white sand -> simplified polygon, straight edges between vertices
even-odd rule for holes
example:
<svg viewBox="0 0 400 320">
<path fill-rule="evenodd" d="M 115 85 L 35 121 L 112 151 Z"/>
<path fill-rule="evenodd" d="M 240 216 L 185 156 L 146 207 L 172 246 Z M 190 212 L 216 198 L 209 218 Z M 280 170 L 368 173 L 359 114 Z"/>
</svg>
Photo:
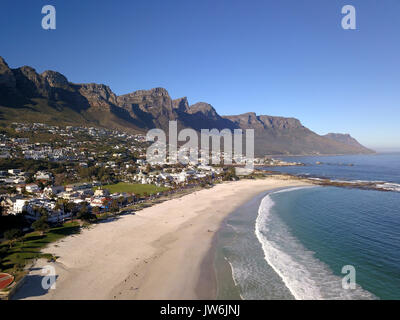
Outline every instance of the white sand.
<svg viewBox="0 0 400 320">
<path fill-rule="evenodd" d="M 203 190 L 138 211 L 135 215 L 124 216 L 116 221 L 99 224 L 76 235 L 68 237 L 48 247 L 43 251 L 60 257 L 57 262 L 51 263 L 41 260 L 37 261 L 26 282 L 13 298 L 20 299 L 194 299 L 213 299 L 215 295 L 215 285 L 212 274 L 201 272 L 201 267 L 209 253 L 214 235 L 224 218 L 233 210 L 263 191 L 286 186 L 304 185 L 305 182 L 276 177 L 262 180 L 245 180 L 220 184 L 210 189 Z M 41 288 L 41 267 L 48 264 L 54 266 L 57 274 L 56 289 L 46 291 Z"/>
</svg>

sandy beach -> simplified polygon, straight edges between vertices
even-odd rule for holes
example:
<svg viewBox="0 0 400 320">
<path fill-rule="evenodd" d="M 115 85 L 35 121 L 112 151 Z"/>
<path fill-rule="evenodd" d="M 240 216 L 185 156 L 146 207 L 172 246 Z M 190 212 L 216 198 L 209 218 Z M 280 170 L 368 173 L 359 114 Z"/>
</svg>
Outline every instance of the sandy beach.
<svg viewBox="0 0 400 320">
<path fill-rule="evenodd" d="M 263 191 L 288 186 L 306 185 L 302 181 L 280 177 L 275 177 L 262 180 L 244 180 L 220 184 L 210 189 L 201 190 L 179 198 L 170 200 L 139 211 L 134 215 L 123 216 L 115 221 L 95 225 L 74 236 L 70 236 L 46 248 L 44 252 L 53 254 L 59 257 L 53 264 L 43 260 L 37 261 L 19 291 L 14 295 L 13 299 L 214 299 L 216 295 L 216 287 L 213 270 L 213 256 L 210 250 L 215 233 L 226 216 L 242 204 Z M 42 290 L 41 282 L 43 276 L 41 272 L 44 265 L 54 266 L 57 276 L 56 289 Z"/>
</svg>

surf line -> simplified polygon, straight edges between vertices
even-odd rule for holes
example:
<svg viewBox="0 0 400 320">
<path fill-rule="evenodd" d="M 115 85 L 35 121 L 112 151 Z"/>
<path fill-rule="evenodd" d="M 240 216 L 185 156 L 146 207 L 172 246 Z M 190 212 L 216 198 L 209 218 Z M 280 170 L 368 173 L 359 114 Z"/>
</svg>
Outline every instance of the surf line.
<svg viewBox="0 0 400 320">
<path fill-rule="evenodd" d="M 286 259 L 286 263 L 293 263 L 290 257 L 284 252 L 273 246 L 272 244 L 262 232 L 261 226 L 264 225 L 269 212 L 274 205 L 274 203 L 270 196 L 271 195 L 276 193 L 280 193 L 293 191 L 301 189 L 310 188 L 315 188 L 315 186 L 306 186 L 302 187 L 289 188 L 280 190 L 267 194 L 262 200 L 259 207 L 258 211 L 258 215 L 255 224 L 255 233 L 258 240 L 262 247 L 264 254 L 264 258 L 270 266 L 277 274 L 281 279 L 290 292 L 296 300 L 309 299 L 321 299 L 323 298 L 321 294 L 317 288 L 313 287 L 312 290 L 300 290 L 305 294 L 302 294 L 293 288 L 293 284 L 287 276 L 284 271 L 278 268 L 273 261 L 273 257 L 282 257 Z M 306 292 L 310 291 L 315 293 L 311 296 L 307 296 Z M 312 289 L 310 288 L 301 288 L 304 289 Z"/>
</svg>

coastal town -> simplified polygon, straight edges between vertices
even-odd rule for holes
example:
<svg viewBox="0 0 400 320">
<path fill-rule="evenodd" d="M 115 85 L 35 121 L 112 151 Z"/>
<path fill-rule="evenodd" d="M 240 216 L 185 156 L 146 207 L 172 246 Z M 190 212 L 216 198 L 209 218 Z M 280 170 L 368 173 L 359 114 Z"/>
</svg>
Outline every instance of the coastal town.
<svg viewBox="0 0 400 320">
<path fill-rule="evenodd" d="M 223 181 L 237 180 L 241 177 L 236 174 L 235 165 L 191 164 L 169 164 L 168 162 L 151 165 L 146 159 L 146 151 L 149 145 L 144 134 L 131 134 L 102 128 L 78 126 L 60 126 L 41 123 L 20 123 L 14 122 L 0 128 L 0 235 L 0 272 L 6 272 L 17 279 L 25 273 L 25 264 L 41 255 L 39 246 L 34 254 L 24 255 L 24 246 L 30 244 L 29 240 L 38 233 L 45 237 L 51 238 L 52 232 L 62 232 L 68 234 L 77 228 L 128 213 L 133 213 L 142 206 L 150 205 L 159 199 L 173 196 L 213 186 Z M 299 165 L 270 158 L 255 158 L 253 164 L 261 166 Z M 221 152 L 218 157 L 223 158 L 225 153 Z"/>
<path fill-rule="evenodd" d="M 38 220 L 52 224 L 62 223 L 72 218 L 93 219 L 106 212 L 118 212 L 123 208 L 140 201 L 145 201 L 150 198 L 159 197 L 179 189 L 195 186 L 209 186 L 224 180 L 238 179 L 231 167 L 220 165 L 185 165 L 179 164 L 171 165 L 167 163 L 153 166 L 146 161 L 146 150 L 148 144 L 143 134 L 129 134 L 122 132 L 92 127 L 53 126 L 41 123 L 13 123 L 0 131 L 0 196 L 1 212 L 3 216 L 11 215 L 24 217 L 24 231 L 32 230 L 33 223 Z M 255 165 L 275 166 L 296 164 L 268 158 L 255 158 Z"/>
</svg>

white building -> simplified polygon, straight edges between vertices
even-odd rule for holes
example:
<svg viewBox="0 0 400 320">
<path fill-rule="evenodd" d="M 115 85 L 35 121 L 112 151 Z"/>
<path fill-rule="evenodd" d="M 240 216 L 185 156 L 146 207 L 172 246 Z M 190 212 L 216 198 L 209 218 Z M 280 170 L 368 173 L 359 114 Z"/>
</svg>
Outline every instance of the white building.
<svg viewBox="0 0 400 320">
<path fill-rule="evenodd" d="M 14 204 L 13 207 L 13 213 L 16 214 L 22 213 L 26 209 L 27 201 L 28 203 L 29 199 L 17 199 Z"/>
<path fill-rule="evenodd" d="M 36 180 L 44 180 L 48 181 L 52 179 L 52 175 L 50 173 L 42 171 L 38 171 L 34 176 Z"/>
<path fill-rule="evenodd" d="M 34 184 L 29 184 L 25 186 L 26 191 L 30 193 L 36 193 L 40 191 L 40 187 L 39 189 L 38 185 Z"/>
<path fill-rule="evenodd" d="M 21 172 L 21 169 L 9 169 L 8 172 L 9 174 L 13 174 L 16 175 L 21 174 L 22 170 Z"/>
<path fill-rule="evenodd" d="M 13 183 L 18 184 L 24 183 L 26 179 L 24 178 L 26 177 L 20 176 L 22 177 L 18 177 L 14 179 L 13 178 Z"/>
<path fill-rule="evenodd" d="M 33 221 L 37 220 L 41 217 L 39 213 L 34 209 L 37 207 L 46 209 L 48 213 L 48 222 L 54 223 L 61 222 L 70 217 L 72 213 L 67 213 L 60 209 L 55 209 L 56 205 L 54 201 L 50 201 L 45 199 L 17 199 L 14 205 L 14 213 L 21 213 L 25 210 L 27 214 L 26 218 Z"/>
<path fill-rule="evenodd" d="M 96 197 L 101 196 L 99 197 L 108 196 L 110 193 L 108 189 L 96 189 L 94 193 L 95 198 Z"/>
</svg>

